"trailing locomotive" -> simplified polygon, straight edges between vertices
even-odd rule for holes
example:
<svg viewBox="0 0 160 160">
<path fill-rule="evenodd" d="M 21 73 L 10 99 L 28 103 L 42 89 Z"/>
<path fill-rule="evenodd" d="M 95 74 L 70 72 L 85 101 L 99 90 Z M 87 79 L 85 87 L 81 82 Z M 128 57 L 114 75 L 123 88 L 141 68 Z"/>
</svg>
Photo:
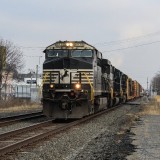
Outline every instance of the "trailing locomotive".
<svg viewBox="0 0 160 160">
<path fill-rule="evenodd" d="M 81 118 L 87 115 L 92 114 L 100 110 L 108 108 L 119 103 L 124 102 L 140 95 L 141 87 L 137 81 L 134 81 L 122 72 L 113 66 L 112 66 L 110 61 L 102 58 L 102 53 L 98 51 L 95 47 L 90 45 L 83 41 L 59 41 L 49 46 L 44 50 L 45 56 L 45 60 L 43 64 L 43 96 L 42 100 L 43 106 L 43 111 L 46 116 L 56 118 Z"/>
</svg>

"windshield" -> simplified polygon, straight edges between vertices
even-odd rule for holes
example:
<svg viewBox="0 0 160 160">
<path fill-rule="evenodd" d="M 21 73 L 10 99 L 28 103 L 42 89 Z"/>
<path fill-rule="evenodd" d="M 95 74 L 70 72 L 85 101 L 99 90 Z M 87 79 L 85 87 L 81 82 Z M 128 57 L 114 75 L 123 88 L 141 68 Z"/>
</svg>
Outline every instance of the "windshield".
<svg viewBox="0 0 160 160">
<path fill-rule="evenodd" d="M 71 53 L 71 57 L 92 57 L 92 50 L 72 50 Z"/>
<path fill-rule="evenodd" d="M 68 57 L 68 50 L 48 50 L 47 52 L 47 56 L 50 57 Z"/>
</svg>

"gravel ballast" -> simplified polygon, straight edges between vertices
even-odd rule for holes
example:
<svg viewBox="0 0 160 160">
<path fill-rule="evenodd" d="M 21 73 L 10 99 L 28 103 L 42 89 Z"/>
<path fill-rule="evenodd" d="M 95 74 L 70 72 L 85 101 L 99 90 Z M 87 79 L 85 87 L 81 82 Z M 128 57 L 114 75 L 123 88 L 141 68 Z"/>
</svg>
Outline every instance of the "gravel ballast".
<svg viewBox="0 0 160 160">
<path fill-rule="evenodd" d="M 124 105 L 114 111 L 113 111 L 100 116 L 89 121 L 71 128 L 66 131 L 60 133 L 52 136 L 47 139 L 46 140 L 33 145 L 28 148 L 26 147 L 18 151 L 18 153 L 14 153 L 11 155 L 6 155 L 7 159 L 27 160 L 31 159 L 40 160 L 67 160 L 78 159 L 76 160 L 83 159 L 102 159 L 105 157 L 112 157 L 113 152 L 114 148 L 107 148 L 114 144 L 116 145 L 122 142 L 118 139 L 123 136 L 130 126 L 133 120 L 137 118 L 135 115 L 140 109 L 135 105 Z M 109 150 L 112 152 L 103 152 Z"/>
</svg>

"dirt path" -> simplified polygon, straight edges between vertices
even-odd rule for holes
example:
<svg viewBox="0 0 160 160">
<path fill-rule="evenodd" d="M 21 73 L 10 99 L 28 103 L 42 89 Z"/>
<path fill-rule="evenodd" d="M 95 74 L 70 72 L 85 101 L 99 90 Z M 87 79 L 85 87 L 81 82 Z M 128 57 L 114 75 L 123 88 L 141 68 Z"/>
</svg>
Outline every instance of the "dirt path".
<svg viewBox="0 0 160 160">
<path fill-rule="evenodd" d="M 142 112 L 139 113 L 140 118 L 138 122 L 132 127 L 131 132 L 133 136 L 131 136 L 132 141 L 133 140 L 131 144 L 133 145 L 135 149 L 132 155 L 128 156 L 127 159 L 130 160 L 153 160 L 159 160 L 160 158 L 160 103 L 158 102 L 150 102 L 148 105 L 144 106 Z"/>
</svg>

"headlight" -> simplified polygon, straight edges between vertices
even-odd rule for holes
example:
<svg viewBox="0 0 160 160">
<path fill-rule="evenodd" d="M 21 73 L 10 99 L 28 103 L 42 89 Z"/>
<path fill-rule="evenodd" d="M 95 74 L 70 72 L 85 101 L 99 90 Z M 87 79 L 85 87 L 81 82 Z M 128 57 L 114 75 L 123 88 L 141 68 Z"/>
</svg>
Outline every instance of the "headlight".
<svg viewBox="0 0 160 160">
<path fill-rule="evenodd" d="M 73 43 L 70 43 L 71 48 L 73 45 Z"/>
<path fill-rule="evenodd" d="M 73 47 L 73 43 L 66 43 L 66 46 L 69 47 Z"/>
<path fill-rule="evenodd" d="M 53 90 L 54 86 L 53 84 L 52 84 L 50 84 L 50 88 L 52 88 Z"/>
<path fill-rule="evenodd" d="M 70 46 L 70 43 L 66 43 L 66 46 Z"/>
<path fill-rule="evenodd" d="M 81 85 L 82 84 L 78 83 L 76 85 L 75 83 L 75 87 L 77 90 L 81 89 Z"/>
</svg>

